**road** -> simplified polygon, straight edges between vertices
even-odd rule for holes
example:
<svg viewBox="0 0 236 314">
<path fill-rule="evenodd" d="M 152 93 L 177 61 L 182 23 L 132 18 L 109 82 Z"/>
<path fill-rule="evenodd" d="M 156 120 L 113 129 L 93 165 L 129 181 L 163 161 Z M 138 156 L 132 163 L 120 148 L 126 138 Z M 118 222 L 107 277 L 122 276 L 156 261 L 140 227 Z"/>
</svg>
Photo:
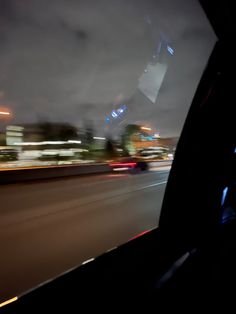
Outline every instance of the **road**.
<svg viewBox="0 0 236 314">
<path fill-rule="evenodd" d="M 112 248 L 125 242 L 139 233 L 157 226 L 165 187 L 169 172 L 169 167 L 153 169 L 146 173 L 134 174 L 120 173 L 97 175 L 82 177 L 74 177 L 0 186 L 0 197 L 1 201 L 0 214 L 0 247 L 1 251 L 0 266 L 0 302 L 12 297 L 18 295 L 48 279 L 52 278 L 73 267 Z"/>
</svg>

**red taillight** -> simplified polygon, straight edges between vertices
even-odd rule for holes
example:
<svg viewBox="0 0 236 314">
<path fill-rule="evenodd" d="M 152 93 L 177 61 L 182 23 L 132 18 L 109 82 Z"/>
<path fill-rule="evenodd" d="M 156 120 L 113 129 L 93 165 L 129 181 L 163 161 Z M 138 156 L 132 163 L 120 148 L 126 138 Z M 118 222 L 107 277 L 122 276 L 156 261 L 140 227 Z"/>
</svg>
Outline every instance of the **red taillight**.
<svg viewBox="0 0 236 314">
<path fill-rule="evenodd" d="M 133 168 L 138 164 L 135 162 L 128 162 L 124 163 L 114 163 L 108 164 L 112 167 L 128 167 Z"/>
</svg>

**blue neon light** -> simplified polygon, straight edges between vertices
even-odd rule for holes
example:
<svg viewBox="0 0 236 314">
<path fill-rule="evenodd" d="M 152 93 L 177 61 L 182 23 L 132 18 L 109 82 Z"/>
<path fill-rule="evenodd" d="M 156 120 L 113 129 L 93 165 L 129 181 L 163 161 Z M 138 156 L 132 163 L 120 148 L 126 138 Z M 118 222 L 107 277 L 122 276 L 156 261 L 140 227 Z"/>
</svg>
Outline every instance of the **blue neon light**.
<svg viewBox="0 0 236 314">
<path fill-rule="evenodd" d="M 169 46 L 167 44 L 167 49 L 170 54 L 173 55 L 174 53 L 174 49 L 173 49 Z"/>
<path fill-rule="evenodd" d="M 228 187 L 225 187 L 222 193 L 221 206 L 223 206 L 224 205 L 228 190 Z"/>
</svg>

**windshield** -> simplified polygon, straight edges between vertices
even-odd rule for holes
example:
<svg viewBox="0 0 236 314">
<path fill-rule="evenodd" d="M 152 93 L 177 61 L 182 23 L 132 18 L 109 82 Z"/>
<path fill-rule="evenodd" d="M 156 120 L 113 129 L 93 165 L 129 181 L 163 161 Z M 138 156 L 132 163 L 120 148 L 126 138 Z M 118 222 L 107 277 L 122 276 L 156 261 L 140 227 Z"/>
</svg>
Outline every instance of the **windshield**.
<svg viewBox="0 0 236 314">
<path fill-rule="evenodd" d="M 0 0 L 0 169 L 1 173 L 0 246 L 2 254 L 0 261 L 0 301 L 18 295 L 42 282 L 103 253 L 150 229 L 157 227 L 165 188 L 175 151 L 185 118 L 216 38 L 198 2 L 194 0 L 173 1 L 169 0 L 50 0 Z"/>
</svg>

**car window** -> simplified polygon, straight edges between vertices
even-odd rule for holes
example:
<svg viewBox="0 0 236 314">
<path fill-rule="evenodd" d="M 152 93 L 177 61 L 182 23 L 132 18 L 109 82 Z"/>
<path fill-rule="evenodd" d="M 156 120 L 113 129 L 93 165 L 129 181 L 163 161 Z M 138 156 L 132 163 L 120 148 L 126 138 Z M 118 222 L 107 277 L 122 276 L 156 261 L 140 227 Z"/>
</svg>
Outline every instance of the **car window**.
<svg viewBox="0 0 236 314">
<path fill-rule="evenodd" d="M 96 1 L 86 0 L 0 0 L 0 168 L 1 174 L 0 245 L 3 255 L 0 260 L 0 301 L 22 293 L 36 285 L 127 241 L 138 234 L 157 227 L 166 184 L 180 134 L 189 108 L 198 84 L 216 40 L 215 35 L 198 2 L 194 0 L 173 1 L 169 0 L 102 0 Z"/>
</svg>

